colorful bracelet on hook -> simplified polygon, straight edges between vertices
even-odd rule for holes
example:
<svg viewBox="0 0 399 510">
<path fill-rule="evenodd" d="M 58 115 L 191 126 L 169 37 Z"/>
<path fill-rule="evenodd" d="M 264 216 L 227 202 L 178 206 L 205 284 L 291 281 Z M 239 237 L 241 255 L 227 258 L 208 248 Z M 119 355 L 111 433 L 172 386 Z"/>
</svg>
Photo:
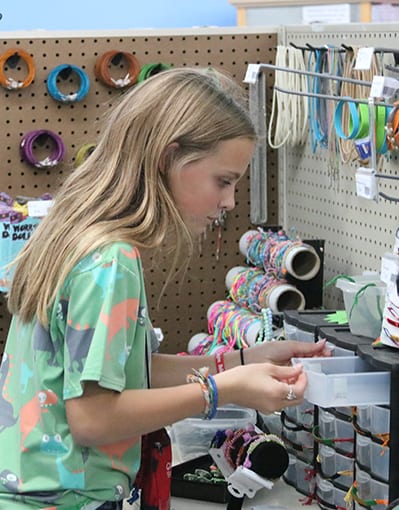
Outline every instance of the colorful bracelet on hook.
<svg viewBox="0 0 399 510">
<path fill-rule="evenodd" d="M 109 87 L 120 89 L 132 86 L 137 83 L 140 71 L 140 65 L 136 57 L 131 53 L 115 50 L 111 50 L 101 55 L 99 55 L 96 61 L 94 71 L 96 78 Z M 124 77 L 113 78 L 110 71 L 112 65 L 115 67 L 123 60 L 128 64 L 127 72 Z"/>
<path fill-rule="evenodd" d="M 92 153 L 96 147 L 96 144 L 92 143 L 87 143 L 80 147 L 75 156 L 75 165 L 76 167 L 81 165 Z"/>
<path fill-rule="evenodd" d="M 141 67 L 139 75 L 138 78 L 138 82 L 142 82 L 150 77 L 160 73 L 169 69 L 173 66 L 163 63 L 155 63 L 151 64 L 147 64 Z"/>
<path fill-rule="evenodd" d="M 34 79 L 35 75 L 35 65 L 33 59 L 29 53 L 19 48 L 13 48 L 0 55 L 0 85 L 9 90 L 16 90 L 28 87 Z M 4 68 L 7 64 L 11 68 L 11 63 L 14 58 L 17 59 L 22 58 L 28 69 L 28 73 L 23 81 L 18 81 L 10 76 L 6 76 Z"/>
<path fill-rule="evenodd" d="M 22 137 L 20 144 L 20 152 L 23 159 L 29 164 L 38 168 L 46 168 L 58 165 L 63 159 L 65 155 L 65 147 L 61 137 L 57 134 L 49 130 L 35 130 L 27 133 Z M 35 154 L 35 143 L 45 139 L 49 140 L 53 148 L 49 156 L 41 160 L 38 159 Z"/>
<path fill-rule="evenodd" d="M 85 98 L 88 93 L 90 86 L 90 81 L 88 76 L 84 70 L 77 66 L 69 64 L 60 64 L 51 70 L 47 79 L 47 89 L 52 98 L 60 102 L 67 103 L 71 103 L 80 101 Z M 80 83 L 78 90 L 68 94 L 64 94 L 58 87 L 58 83 L 60 78 L 69 76 L 72 73 L 79 77 Z"/>
</svg>

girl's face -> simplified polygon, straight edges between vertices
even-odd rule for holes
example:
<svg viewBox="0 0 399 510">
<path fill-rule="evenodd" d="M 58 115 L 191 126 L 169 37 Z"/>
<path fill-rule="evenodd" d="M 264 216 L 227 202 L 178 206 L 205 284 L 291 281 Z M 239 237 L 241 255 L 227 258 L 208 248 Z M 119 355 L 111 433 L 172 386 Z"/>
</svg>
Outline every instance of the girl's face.
<svg viewBox="0 0 399 510">
<path fill-rule="evenodd" d="M 218 218 L 223 210 L 232 210 L 235 206 L 235 196 L 236 185 L 246 172 L 254 150 L 255 141 L 245 138 L 238 138 L 221 142 L 217 146 L 216 151 L 203 158 L 185 165 L 178 171 L 172 171 L 169 176 L 169 186 L 177 207 L 192 235 L 198 235 L 203 233 L 208 225 Z"/>
</svg>

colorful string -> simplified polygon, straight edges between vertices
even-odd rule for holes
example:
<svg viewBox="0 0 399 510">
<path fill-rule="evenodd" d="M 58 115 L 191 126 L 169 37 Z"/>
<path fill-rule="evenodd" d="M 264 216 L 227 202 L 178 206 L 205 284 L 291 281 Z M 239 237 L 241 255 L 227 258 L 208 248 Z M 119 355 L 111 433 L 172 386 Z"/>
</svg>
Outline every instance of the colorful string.
<svg viewBox="0 0 399 510">
<path fill-rule="evenodd" d="M 289 238 L 282 229 L 277 232 L 270 231 L 266 232 L 259 230 L 249 239 L 247 253 L 247 263 L 259 268 L 263 268 L 266 273 L 272 270 L 277 278 L 284 278 L 288 272 L 285 264 L 286 257 L 289 251 L 295 247 L 304 246 L 303 242 L 299 240 L 294 241 Z"/>
</svg>

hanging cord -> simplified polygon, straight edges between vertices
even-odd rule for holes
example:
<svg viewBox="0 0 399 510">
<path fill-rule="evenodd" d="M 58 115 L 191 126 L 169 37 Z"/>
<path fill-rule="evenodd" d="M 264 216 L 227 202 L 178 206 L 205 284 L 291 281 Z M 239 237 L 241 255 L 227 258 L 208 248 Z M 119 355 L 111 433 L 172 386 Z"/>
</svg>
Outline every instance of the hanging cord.
<svg viewBox="0 0 399 510">
<path fill-rule="evenodd" d="M 268 135 L 268 142 L 271 148 L 277 149 L 288 143 L 289 146 L 303 145 L 307 139 L 308 117 L 308 106 L 305 98 L 294 94 L 285 94 L 274 90 L 273 95 L 272 110 L 269 122 Z M 278 46 L 276 56 L 276 65 L 298 70 L 305 70 L 305 66 L 302 51 L 291 47 Z M 284 86 L 293 91 L 306 90 L 306 77 L 301 74 L 287 73 L 280 71 L 276 71 L 275 76 L 275 86 Z M 274 139 L 271 138 L 274 131 Z"/>
<path fill-rule="evenodd" d="M 327 101 L 328 136 L 327 145 L 328 154 L 327 163 L 327 169 L 331 185 L 337 190 L 339 190 L 339 150 L 338 139 L 333 121 L 336 105 L 334 101 Z M 342 55 L 341 51 L 336 48 L 329 46 L 326 53 L 327 63 L 327 73 L 334 75 L 341 76 L 343 68 Z M 339 96 L 340 94 L 341 82 L 332 80 L 328 80 L 328 86 L 327 91 L 328 95 Z"/>
<path fill-rule="evenodd" d="M 371 65 L 369 70 L 356 70 L 355 66 L 359 49 L 358 47 L 347 48 L 344 61 L 343 77 L 348 78 L 353 78 L 358 80 L 371 82 L 374 76 L 378 74 L 379 70 L 378 56 L 374 52 Z M 370 87 L 366 85 L 355 84 L 347 82 L 342 82 L 341 91 L 341 97 L 350 97 L 354 99 L 361 99 L 368 98 L 370 94 Z M 338 143 L 342 163 L 348 163 L 358 158 L 353 140 L 339 138 Z M 346 127 L 349 123 L 349 108 L 345 108 L 342 114 L 342 125 Z"/>
</svg>

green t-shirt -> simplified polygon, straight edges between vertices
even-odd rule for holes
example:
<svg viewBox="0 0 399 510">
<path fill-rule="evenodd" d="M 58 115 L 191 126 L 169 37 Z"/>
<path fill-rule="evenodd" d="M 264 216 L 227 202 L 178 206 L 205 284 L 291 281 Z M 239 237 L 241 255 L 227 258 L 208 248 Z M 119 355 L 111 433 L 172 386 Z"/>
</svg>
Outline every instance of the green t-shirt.
<svg viewBox="0 0 399 510">
<path fill-rule="evenodd" d="M 79 262 L 66 279 L 49 314 L 49 326 L 46 330 L 35 320 L 28 324 L 22 324 L 15 316 L 12 321 L 0 369 L 0 509 L 21 510 L 28 508 L 55 509 L 60 507 L 67 510 L 95 508 L 105 501 L 117 501 L 128 496 L 140 463 L 140 438 L 88 449 L 75 444 L 68 426 L 64 400 L 82 396 L 84 381 L 98 381 L 99 386 L 119 392 L 125 389 L 147 388 L 145 349 L 150 349 L 150 328 L 140 255 L 137 249 L 125 243 L 116 243 L 92 253 Z M 98 420 L 108 409 L 98 409 Z"/>
</svg>

